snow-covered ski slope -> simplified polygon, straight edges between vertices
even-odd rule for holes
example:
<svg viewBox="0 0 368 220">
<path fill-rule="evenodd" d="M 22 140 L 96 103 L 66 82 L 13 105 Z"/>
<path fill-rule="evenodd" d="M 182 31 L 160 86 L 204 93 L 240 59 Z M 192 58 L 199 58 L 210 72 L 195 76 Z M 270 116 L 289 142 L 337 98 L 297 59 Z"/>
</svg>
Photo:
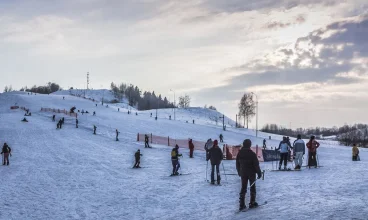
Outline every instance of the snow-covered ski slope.
<svg viewBox="0 0 368 220">
<path fill-rule="evenodd" d="M 367 159 L 368 155 L 366 149 L 361 149 L 361 162 L 351 162 L 351 148 L 322 144 L 319 150 L 319 160 L 322 167 L 318 169 L 305 169 L 300 172 L 266 172 L 272 168 L 272 162 L 261 163 L 261 168 L 266 170 L 265 180 L 257 183 L 257 198 L 259 202 L 268 201 L 267 205 L 245 213 L 236 213 L 240 186 L 239 176 L 222 176 L 222 186 L 210 186 L 205 180 L 206 163 L 204 152 L 196 150 L 194 159 L 189 159 L 187 147 L 183 145 L 179 150 L 184 156 L 181 160 L 181 172 L 191 174 L 175 177 L 169 177 L 171 170 L 170 147 L 154 145 L 152 149 L 145 149 L 142 143 L 137 143 L 135 139 L 138 131 L 179 138 L 192 138 L 198 140 L 205 140 L 210 137 L 215 138 L 222 132 L 227 143 L 236 144 L 248 137 L 260 145 L 264 138 L 255 138 L 254 131 L 240 130 L 231 128 L 224 133 L 219 126 L 203 124 L 193 124 L 182 121 L 171 121 L 163 117 L 156 121 L 150 117 L 150 111 L 127 115 L 126 110 L 118 112 L 115 107 L 96 106 L 93 102 L 79 98 L 65 95 L 65 100 L 59 95 L 30 95 L 20 93 L 0 94 L 0 144 L 7 142 L 13 150 L 13 155 L 10 159 L 10 166 L 0 166 L 1 182 L 0 219 L 239 219 L 367 219 L 368 207 Z M 66 122 L 61 130 L 56 130 L 56 122 L 51 121 L 52 114 L 38 111 L 42 107 L 69 109 L 73 106 L 91 112 L 96 111 L 97 116 L 85 115 L 79 117 L 80 127 L 75 129 L 74 119 L 64 115 Z M 30 108 L 32 115 L 27 123 L 20 122 L 24 114 L 23 110 L 10 110 L 10 106 L 16 104 Z M 143 169 L 131 169 L 134 162 L 134 152 L 141 148 Z M 224 161 L 225 172 L 229 174 L 235 174 L 235 161 Z M 177 116 L 190 120 L 191 114 L 183 110 L 177 112 Z M 272 139 L 269 144 L 276 145 L 280 137 L 271 133 Z M 114 140 L 116 127 L 121 132 L 118 143 Z M 97 125 L 97 135 L 92 134 L 92 124 Z M 259 133 L 259 137 L 267 137 L 271 134 Z M 197 121 L 207 121 L 204 116 Z M 58 114 L 57 119 L 63 116 Z"/>
</svg>

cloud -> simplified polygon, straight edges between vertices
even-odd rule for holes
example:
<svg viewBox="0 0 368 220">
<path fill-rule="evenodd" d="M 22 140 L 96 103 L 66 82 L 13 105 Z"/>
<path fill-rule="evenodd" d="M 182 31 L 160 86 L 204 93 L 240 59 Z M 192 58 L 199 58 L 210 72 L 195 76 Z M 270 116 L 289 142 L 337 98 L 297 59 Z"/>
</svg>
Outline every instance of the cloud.
<svg viewBox="0 0 368 220">
<path fill-rule="evenodd" d="M 265 28 L 267 29 L 271 29 L 284 28 L 288 27 L 292 25 L 295 25 L 304 23 L 306 21 L 306 17 L 305 19 L 304 15 L 298 15 L 294 20 L 290 22 L 286 22 L 274 21 L 268 23 Z"/>
</svg>

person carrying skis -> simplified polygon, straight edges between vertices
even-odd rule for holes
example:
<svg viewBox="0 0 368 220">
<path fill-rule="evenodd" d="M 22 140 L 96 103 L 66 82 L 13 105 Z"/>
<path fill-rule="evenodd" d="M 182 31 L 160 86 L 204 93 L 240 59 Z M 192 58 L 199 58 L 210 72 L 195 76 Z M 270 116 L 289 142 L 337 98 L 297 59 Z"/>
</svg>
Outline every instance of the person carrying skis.
<svg viewBox="0 0 368 220">
<path fill-rule="evenodd" d="M 193 158 L 194 146 L 192 139 L 190 139 L 189 142 L 190 158 Z"/>
<path fill-rule="evenodd" d="M 77 118 L 76 120 L 76 128 L 78 128 L 78 127 L 79 122 Z"/>
<path fill-rule="evenodd" d="M 318 166 L 316 158 L 317 148 L 321 145 L 315 140 L 315 136 L 311 136 L 310 140 L 307 144 L 308 152 L 308 167 L 315 166 L 316 169 Z"/>
<path fill-rule="evenodd" d="M 239 198 L 239 211 L 240 211 L 246 208 L 245 201 L 245 196 L 247 192 L 248 184 L 248 180 L 251 187 L 250 190 L 250 199 L 249 208 L 255 208 L 259 205 L 256 201 L 256 183 L 255 185 L 256 177 L 256 173 L 259 180 L 262 176 L 262 174 L 257 156 L 251 149 L 252 142 L 248 139 L 243 141 L 243 146 L 240 150 L 237 156 L 236 161 L 236 167 L 238 175 L 241 177 L 242 185 Z"/>
<path fill-rule="evenodd" d="M 147 134 L 145 134 L 145 148 L 150 148 L 149 143 L 149 138 Z"/>
<path fill-rule="evenodd" d="M 215 169 L 216 167 L 217 180 L 217 184 L 220 184 L 221 179 L 219 170 L 220 164 L 223 158 L 223 153 L 219 147 L 218 145 L 218 141 L 216 140 L 215 139 L 213 146 L 209 151 L 209 156 L 207 160 L 210 160 L 212 169 L 211 170 L 211 184 L 215 184 L 214 175 Z"/>
<path fill-rule="evenodd" d="M 5 154 L 2 156 L 4 157 L 3 161 L 3 165 L 9 165 L 9 154 L 11 157 L 11 148 L 6 144 L 8 143 L 4 143 L 1 154 Z"/>
<path fill-rule="evenodd" d="M 140 157 L 143 156 L 140 152 L 140 150 L 139 148 L 135 154 L 135 163 L 133 167 L 134 168 L 141 168 L 140 165 Z"/>
<path fill-rule="evenodd" d="M 178 151 L 179 147 L 176 143 L 176 146 L 172 149 L 171 154 L 171 158 L 173 169 L 172 173 L 173 177 L 175 175 L 179 175 L 178 171 L 180 167 L 179 158 L 180 157 L 183 155 L 181 153 L 180 155 Z"/>
<path fill-rule="evenodd" d="M 116 141 L 119 141 L 118 137 L 120 132 L 116 129 Z"/>
<path fill-rule="evenodd" d="M 97 128 L 94 124 L 93 127 L 94 133 L 92 134 L 96 135 L 96 130 Z"/>
<path fill-rule="evenodd" d="M 220 143 L 223 143 L 223 135 L 221 134 L 219 135 Z"/>
<path fill-rule="evenodd" d="M 284 162 L 284 170 L 287 170 L 287 166 L 289 150 L 291 148 L 290 143 L 291 142 L 288 142 L 286 137 L 283 137 L 283 139 L 280 143 L 278 148 L 275 149 L 275 151 L 279 150 L 280 151 L 280 155 L 279 170 L 281 170 L 282 162 Z"/>
<path fill-rule="evenodd" d="M 303 157 L 305 153 L 305 142 L 301 139 L 301 135 L 299 133 L 297 136 L 297 140 L 294 141 L 293 146 L 293 153 L 295 161 L 295 170 L 300 170 L 302 166 L 303 161 Z"/>
<path fill-rule="evenodd" d="M 354 161 L 358 161 L 359 151 L 358 146 L 357 148 L 356 144 L 353 144 L 352 153 L 352 160 Z"/>
</svg>

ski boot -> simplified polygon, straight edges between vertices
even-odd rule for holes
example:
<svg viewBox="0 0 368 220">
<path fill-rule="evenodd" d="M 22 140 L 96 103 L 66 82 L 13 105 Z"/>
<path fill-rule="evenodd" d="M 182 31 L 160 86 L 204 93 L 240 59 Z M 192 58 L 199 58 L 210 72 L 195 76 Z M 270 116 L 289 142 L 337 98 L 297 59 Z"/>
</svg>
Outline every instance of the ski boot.
<svg viewBox="0 0 368 220">
<path fill-rule="evenodd" d="M 249 208 L 257 208 L 259 206 L 257 202 L 253 202 L 249 203 Z"/>
<path fill-rule="evenodd" d="M 245 197 L 241 196 L 239 199 L 239 211 L 241 211 L 247 208 L 245 204 Z"/>
</svg>

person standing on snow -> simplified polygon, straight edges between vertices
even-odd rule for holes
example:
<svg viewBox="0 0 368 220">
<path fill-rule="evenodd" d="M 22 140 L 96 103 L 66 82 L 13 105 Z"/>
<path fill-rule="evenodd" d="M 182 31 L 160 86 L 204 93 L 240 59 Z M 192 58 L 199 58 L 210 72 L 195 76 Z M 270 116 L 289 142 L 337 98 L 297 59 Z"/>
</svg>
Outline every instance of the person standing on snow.
<svg viewBox="0 0 368 220">
<path fill-rule="evenodd" d="M 352 160 L 354 161 L 358 161 L 359 151 L 358 146 L 357 148 L 356 144 L 353 144 L 352 153 Z"/>
<path fill-rule="evenodd" d="M 145 134 L 145 148 L 150 148 L 149 143 L 149 138 L 147 134 Z"/>
<path fill-rule="evenodd" d="M 303 161 L 303 157 L 305 153 L 305 142 L 301 139 L 301 135 L 299 133 L 297 136 L 297 140 L 294 141 L 293 146 L 293 154 L 295 158 L 295 170 L 300 170 L 302 166 Z"/>
<path fill-rule="evenodd" d="M 54 123 L 55 121 L 55 115 L 53 115 L 52 120 Z"/>
<path fill-rule="evenodd" d="M 79 122 L 77 118 L 76 120 L 76 128 L 78 128 L 78 127 Z"/>
<path fill-rule="evenodd" d="M 243 146 L 239 152 L 236 159 L 236 167 L 238 174 L 241 178 L 242 184 L 239 200 L 239 209 L 240 211 L 246 208 L 245 201 L 245 196 L 247 192 L 248 184 L 248 180 L 251 187 L 250 190 L 250 199 L 249 208 L 254 208 L 258 206 L 258 204 L 256 201 L 256 183 L 255 185 L 256 177 L 256 173 L 259 180 L 262 176 L 262 174 L 257 156 L 251 149 L 252 142 L 248 139 L 243 141 Z"/>
<path fill-rule="evenodd" d="M 288 142 L 286 137 L 283 137 L 283 141 L 280 142 L 279 147 L 274 150 L 280 150 L 280 155 L 279 170 L 281 170 L 282 162 L 284 162 L 284 170 L 287 170 L 287 166 L 289 150 L 291 148 L 290 143 L 291 142 Z"/>
<path fill-rule="evenodd" d="M 118 137 L 120 132 L 116 129 L 116 141 L 119 141 Z"/>
<path fill-rule="evenodd" d="M 1 154 L 3 154 L 3 165 L 9 165 L 9 154 L 11 157 L 11 148 L 6 144 L 8 143 L 4 143 Z"/>
<path fill-rule="evenodd" d="M 307 144 L 308 152 L 308 167 L 315 166 L 316 169 L 318 166 L 316 158 L 317 148 L 321 145 L 315 140 L 315 136 L 311 136 L 310 140 Z"/>
<path fill-rule="evenodd" d="M 223 143 L 223 135 L 221 134 L 219 135 L 220 143 Z"/>
<path fill-rule="evenodd" d="M 266 146 L 266 139 L 264 139 L 263 142 L 263 149 L 264 149 L 268 148 Z"/>
<path fill-rule="evenodd" d="M 220 172 L 219 170 L 220 164 L 223 158 L 223 153 L 219 147 L 218 145 L 218 141 L 216 140 L 215 139 L 213 146 L 209 151 L 209 155 L 208 160 L 210 160 L 212 169 L 211 170 L 211 184 L 215 184 L 214 175 L 215 169 L 216 167 L 217 180 L 217 184 L 220 184 L 221 177 L 220 176 Z"/>
<path fill-rule="evenodd" d="M 139 148 L 135 154 L 135 166 L 134 164 L 133 168 L 141 168 L 140 165 L 140 157 L 143 156 L 140 152 L 140 150 Z"/>
<path fill-rule="evenodd" d="M 190 139 L 189 142 L 190 158 L 193 158 L 194 146 L 192 139 Z"/>
<path fill-rule="evenodd" d="M 96 135 L 96 130 L 97 128 L 94 124 L 93 127 L 93 131 L 94 129 L 93 134 Z"/>
<path fill-rule="evenodd" d="M 180 155 L 178 151 L 179 147 L 176 143 L 176 146 L 172 149 L 171 154 L 171 159 L 173 168 L 172 175 L 179 175 L 178 171 L 180 167 L 179 158 L 180 157 L 183 155 L 181 153 Z"/>
</svg>

